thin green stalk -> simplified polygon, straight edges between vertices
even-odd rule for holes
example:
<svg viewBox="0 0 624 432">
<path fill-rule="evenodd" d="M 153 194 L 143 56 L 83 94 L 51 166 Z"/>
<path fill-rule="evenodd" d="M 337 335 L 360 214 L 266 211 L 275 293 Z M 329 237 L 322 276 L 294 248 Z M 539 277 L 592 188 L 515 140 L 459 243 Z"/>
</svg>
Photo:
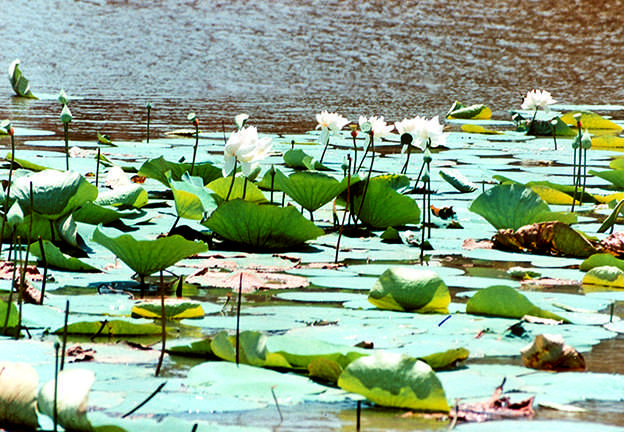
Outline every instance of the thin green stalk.
<svg viewBox="0 0 624 432">
<path fill-rule="evenodd" d="M 401 170 L 400 174 L 406 174 L 410 158 L 411 150 L 411 145 L 408 145 L 407 149 L 406 160 L 404 165 Z"/>
<path fill-rule="evenodd" d="M 571 208 L 571 212 L 574 212 L 577 194 L 577 190 L 580 183 L 581 157 L 581 124 L 580 120 L 577 120 L 578 134 L 578 151 L 579 157 L 578 170 L 577 174 L 577 150 L 575 147 L 573 158 L 574 156 L 573 169 L 573 177 L 574 187 L 573 200 Z"/>
<path fill-rule="evenodd" d="M 421 262 L 422 262 L 424 255 L 425 230 L 426 222 L 426 214 L 424 209 L 426 205 L 426 193 L 427 192 L 423 193 L 423 211 L 421 227 L 421 238 L 420 247 L 421 251 L 420 258 Z M 426 187 L 427 183 L 425 182 L 424 181 L 424 186 L 426 190 Z"/>
<path fill-rule="evenodd" d="M 166 345 L 166 321 L 165 298 L 165 292 L 163 275 L 163 271 L 161 269 L 160 274 L 160 286 L 161 308 L 161 351 L 155 373 L 156 378 L 159 375 L 164 358 L 165 351 Z"/>
<path fill-rule="evenodd" d="M 65 357 L 67 342 L 67 337 L 68 319 L 70 307 L 70 304 L 69 300 L 66 300 L 66 305 L 64 319 L 64 323 L 62 339 L 62 345 L 60 365 L 60 370 L 61 372 L 64 368 Z"/>
<path fill-rule="evenodd" d="M 195 143 L 193 153 L 191 168 L 190 175 L 193 176 L 194 168 L 198 146 L 199 136 L 199 130 L 198 125 L 199 125 L 198 121 L 194 121 L 195 127 Z"/>
<path fill-rule="evenodd" d="M 9 166 L 9 171 L 7 187 L 5 199 L 3 206 L 3 210 L 2 223 L 0 229 L 0 252 L 1 252 L 4 230 L 6 221 L 6 217 L 8 210 L 8 206 L 9 200 L 12 181 L 13 167 L 14 162 L 15 158 L 15 147 L 14 134 L 15 133 L 11 132 L 11 162 Z"/>
<path fill-rule="evenodd" d="M 69 171 L 69 151 L 68 132 L 68 123 L 63 123 L 64 129 L 65 150 L 66 162 L 66 170 Z"/>
<path fill-rule="evenodd" d="M 99 183 L 99 173 L 100 165 L 101 149 L 99 146 L 97 150 L 96 169 L 95 186 L 98 187 Z"/>
<path fill-rule="evenodd" d="M 270 197 L 270 203 L 273 204 L 274 183 L 275 177 L 275 170 L 273 165 L 270 172 L 271 178 Z"/>
<path fill-rule="evenodd" d="M 43 263 L 44 269 L 42 284 L 41 291 L 40 305 L 43 305 L 47 278 L 48 266 L 47 260 L 43 243 L 42 237 L 38 235 L 38 241 L 41 253 L 41 258 Z"/>
<path fill-rule="evenodd" d="M 350 155 L 347 155 L 348 160 L 347 181 L 347 187 L 346 191 L 347 197 L 345 207 L 343 214 L 341 225 L 340 225 L 338 237 L 336 245 L 336 250 L 334 263 L 337 263 L 339 255 L 341 238 L 342 236 L 345 223 L 346 216 L 349 211 L 351 199 L 350 201 L 351 172 L 351 159 Z"/>
<path fill-rule="evenodd" d="M 20 256 L 19 260 L 22 264 L 20 268 L 20 278 L 17 290 L 18 300 L 18 319 L 17 330 L 15 335 L 15 339 L 19 339 L 21 331 L 22 302 L 23 298 L 22 299 L 23 289 L 23 281 L 25 277 L 25 265 L 22 259 L 22 253 L 21 240 L 19 241 L 20 245 L 19 250 Z M 17 266 L 17 260 L 15 264 Z"/>
<path fill-rule="evenodd" d="M 244 177 L 243 191 L 242 195 L 242 199 L 245 200 L 246 194 L 247 184 L 248 180 L 247 177 Z"/>
<path fill-rule="evenodd" d="M 370 138 L 371 154 L 371 162 L 368 173 L 366 181 L 362 195 L 361 200 L 356 216 L 357 220 L 359 220 L 360 216 L 366 196 L 367 190 L 369 185 L 375 158 L 374 138 L 374 134 L 372 130 L 369 133 Z"/>
<path fill-rule="evenodd" d="M 3 336 L 7 334 L 8 323 L 10 315 L 12 300 L 15 283 L 16 278 L 17 264 L 17 260 L 14 260 L 13 264 L 12 279 L 9 295 L 7 302 L 7 309 L 4 322 L 3 329 Z"/>
<path fill-rule="evenodd" d="M 237 305 L 236 318 L 236 324 L 235 347 L 235 359 L 237 367 L 239 366 L 239 362 L 240 356 L 239 358 L 240 338 L 240 316 L 242 297 L 243 274 L 241 271 L 239 282 L 239 288 Z"/>
<path fill-rule="evenodd" d="M 232 173 L 232 181 L 229 188 L 227 195 L 225 199 L 226 203 L 228 201 L 232 192 L 235 180 L 236 174 L 237 164 L 238 162 L 236 158 Z"/>
<path fill-rule="evenodd" d="M 357 145 L 356 141 L 357 133 L 356 129 L 353 129 L 351 133 L 352 138 L 353 142 L 354 151 L 353 166 L 354 170 L 357 163 Z M 355 170 L 354 173 L 352 174 L 355 174 Z"/>
<path fill-rule="evenodd" d="M 58 386 L 59 364 L 59 354 L 60 344 L 56 341 L 54 345 L 55 353 L 54 380 L 54 386 L 53 409 L 53 424 L 54 424 L 53 428 L 54 432 L 58 432 Z"/>
<path fill-rule="evenodd" d="M 150 127 L 151 107 L 151 103 L 148 102 L 146 105 L 147 111 L 147 130 L 146 143 L 149 144 L 150 136 Z"/>
<path fill-rule="evenodd" d="M 325 143 L 324 149 L 323 149 L 321 157 L 319 162 L 322 163 L 327 150 L 329 145 L 330 139 L 329 132 L 328 130 L 328 134 L 327 139 Z"/>
</svg>

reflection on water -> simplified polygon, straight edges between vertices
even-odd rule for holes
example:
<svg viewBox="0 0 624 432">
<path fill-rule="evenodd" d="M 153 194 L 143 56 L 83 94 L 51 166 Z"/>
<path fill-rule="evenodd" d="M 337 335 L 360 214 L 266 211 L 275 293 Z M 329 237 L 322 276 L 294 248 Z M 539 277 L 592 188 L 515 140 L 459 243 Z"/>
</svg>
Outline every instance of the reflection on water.
<svg viewBox="0 0 624 432">
<path fill-rule="evenodd" d="M 0 63 L 8 66 L 14 58 L 19 58 L 35 92 L 56 94 L 60 88 L 85 99 L 72 103 L 76 131 L 86 133 L 96 127 L 126 138 L 140 138 L 144 131 L 144 104 L 150 100 L 154 106 L 155 127 L 186 126 L 186 113 L 195 111 L 206 129 L 220 130 L 223 120 L 231 127 L 233 115 L 247 111 L 261 130 L 275 132 L 308 130 L 314 127 L 314 114 L 322 109 L 337 110 L 354 120 L 361 114 L 383 115 L 391 122 L 407 116 L 444 114 L 456 98 L 466 103 L 488 103 L 497 115 L 505 117 L 507 109 L 519 107 L 522 94 L 534 87 L 549 89 L 555 98 L 565 103 L 621 103 L 624 99 L 622 48 L 624 44 L 624 0 L 573 1 L 555 0 L 499 0 L 486 3 L 475 1 L 348 1 L 328 0 L 226 1 L 77 0 L 70 2 L 32 0 L 27 9 L 20 1 L 2 5 L 10 23 L 0 29 L 3 46 Z M 57 129 L 58 107 L 51 101 L 20 106 L 8 97 L 12 93 L 7 83 L 1 97 L 0 117 L 12 117 L 18 121 L 42 121 L 42 126 Z"/>
</svg>

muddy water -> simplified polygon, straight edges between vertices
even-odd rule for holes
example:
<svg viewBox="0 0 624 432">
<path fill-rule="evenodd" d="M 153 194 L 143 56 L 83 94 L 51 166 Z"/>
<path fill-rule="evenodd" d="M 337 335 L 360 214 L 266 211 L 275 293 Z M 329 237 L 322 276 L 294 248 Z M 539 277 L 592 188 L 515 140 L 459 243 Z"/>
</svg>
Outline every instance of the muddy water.
<svg viewBox="0 0 624 432">
<path fill-rule="evenodd" d="M 549 89 L 556 99 L 568 103 L 622 103 L 624 99 L 624 56 L 624 0 L 572 1 L 565 0 L 417 1 L 259 0 L 251 1 L 117 0 L 33 0 L 28 3 L 13 1 L 2 4 L 6 22 L 0 29 L 0 65 L 7 66 L 18 57 L 35 93 L 57 94 L 61 88 L 83 100 L 72 103 L 75 133 L 92 134 L 96 126 L 119 138 L 138 138 L 144 134 L 144 105 L 149 101 L 154 107 L 155 134 L 171 126 L 186 126 L 186 114 L 196 111 L 204 129 L 220 129 L 223 120 L 231 126 L 234 114 L 249 112 L 255 125 L 268 132 L 303 131 L 315 127 L 314 116 L 321 109 L 336 110 L 354 120 L 360 115 L 382 115 L 392 121 L 419 114 L 429 116 L 446 113 L 453 101 L 489 104 L 497 116 L 507 116 L 507 111 L 520 105 L 522 94 L 533 87 Z M 11 99 L 8 83 L 0 93 L 0 116 L 57 130 L 58 108 L 52 101 L 20 104 Z"/>
</svg>

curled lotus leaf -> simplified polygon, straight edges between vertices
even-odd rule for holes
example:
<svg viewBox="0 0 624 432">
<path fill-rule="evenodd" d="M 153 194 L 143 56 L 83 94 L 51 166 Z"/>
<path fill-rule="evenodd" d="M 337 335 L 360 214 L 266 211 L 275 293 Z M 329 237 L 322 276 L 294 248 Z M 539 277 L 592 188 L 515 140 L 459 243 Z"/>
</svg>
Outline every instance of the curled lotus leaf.
<svg viewBox="0 0 624 432">
<path fill-rule="evenodd" d="M 16 59 L 11 64 L 8 69 L 9 79 L 12 87 L 16 95 L 27 98 L 38 99 L 32 92 L 30 89 L 30 85 L 28 80 L 23 74 L 20 69 L 20 60 Z"/>
<path fill-rule="evenodd" d="M 430 412 L 448 412 L 449 409 L 444 390 L 434 371 L 426 363 L 403 354 L 381 351 L 369 356 L 363 357 L 352 362 L 339 377 L 338 386 L 345 390 L 362 395 L 378 405 Z"/>
<path fill-rule="evenodd" d="M 565 113 L 561 118 L 562 121 L 573 127 L 577 127 L 577 121 L 574 114 L 581 114 L 580 120 L 583 128 L 592 130 L 601 129 L 621 131 L 623 127 L 597 114 L 590 111 L 573 111 Z"/>
<path fill-rule="evenodd" d="M 163 156 L 158 157 L 160 158 L 150 159 L 143 163 L 137 175 L 154 179 L 169 187 L 169 180 L 166 173 L 171 172 L 171 179 L 179 181 L 185 172 L 190 172 L 192 164 L 188 163 L 176 163 L 165 160 Z M 208 162 L 194 164 L 193 172 L 193 176 L 197 176 L 202 178 L 205 185 L 216 179 L 222 177 L 222 170 Z"/>
<path fill-rule="evenodd" d="M 460 192 L 465 193 L 469 193 L 475 191 L 478 187 L 473 183 L 471 182 L 465 177 L 457 170 L 448 168 L 440 169 L 439 174 L 444 180 Z"/>
<path fill-rule="evenodd" d="M 455 101 L 451 107 L 446 115 L 446 118 L 451 119 L 464 119 L 483 120 L 491 118 L 492 112 L 490 108 L 484 104 L 476 104 L 468 106 L 463 105 L 460 101 Z"/>
</svg>

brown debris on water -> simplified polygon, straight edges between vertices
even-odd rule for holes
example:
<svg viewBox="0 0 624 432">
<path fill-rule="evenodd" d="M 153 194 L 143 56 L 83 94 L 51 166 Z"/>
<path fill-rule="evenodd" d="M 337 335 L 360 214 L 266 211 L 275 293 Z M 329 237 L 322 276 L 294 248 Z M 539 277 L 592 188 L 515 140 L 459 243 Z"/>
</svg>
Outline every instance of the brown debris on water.
<svg viewBox="0 0 624 432">
<path fill-rule="evenodd" d="M 586 364 L 583 355 L 572 347 L 564 344 L 564 339 L 559 335 L 539 334 L 532 343 L 521 350 L 522 359 L 525 367 L 541 370 L 556 371 L 586 371 Z"/>
</svg>

